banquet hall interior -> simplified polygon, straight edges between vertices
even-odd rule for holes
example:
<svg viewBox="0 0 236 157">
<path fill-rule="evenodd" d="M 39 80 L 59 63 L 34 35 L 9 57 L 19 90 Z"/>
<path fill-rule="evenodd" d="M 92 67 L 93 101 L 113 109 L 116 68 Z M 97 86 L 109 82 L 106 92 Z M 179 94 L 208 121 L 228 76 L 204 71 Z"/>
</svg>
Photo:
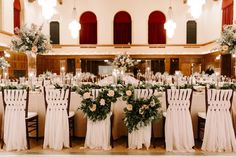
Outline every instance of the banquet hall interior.
<svg viewBox="0 0 236 157">
<path fill-rule="evenodd" d="M 1 135 L 0 142 L 1 146 L 0 155 L 150 155 L 189 155 L 194 156 L 223 155 L 236 156 L 236 3 L 232 0 L 0 0 L 0 119 Z"/>
</svg>

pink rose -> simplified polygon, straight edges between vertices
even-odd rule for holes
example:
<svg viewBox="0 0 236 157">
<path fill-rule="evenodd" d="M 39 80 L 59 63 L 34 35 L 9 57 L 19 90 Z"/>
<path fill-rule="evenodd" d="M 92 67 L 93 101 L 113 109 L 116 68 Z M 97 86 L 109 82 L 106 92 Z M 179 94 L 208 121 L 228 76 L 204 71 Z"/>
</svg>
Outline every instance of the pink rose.
<svg viewBox="0 0 236 157">
<path fill-rule="evenodd" d="M 32 52 L 35 53 L 38 51 L 38 48 L 35 46 L 32 47 Z"/>
<path fill-rule="evenodd" d="M 132 111 L 133 107 L 131 104 L 128 104 L 126 108 L 127 108 L 128 111 Z"/>
</svg>

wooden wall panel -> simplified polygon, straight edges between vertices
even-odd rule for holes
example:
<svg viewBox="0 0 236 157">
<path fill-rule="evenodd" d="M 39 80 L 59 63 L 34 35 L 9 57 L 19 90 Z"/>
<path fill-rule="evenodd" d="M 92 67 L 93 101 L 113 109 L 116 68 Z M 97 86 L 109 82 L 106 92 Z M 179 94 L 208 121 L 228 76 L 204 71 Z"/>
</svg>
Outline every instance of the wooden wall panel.
<svg viewBox="0 0 236 157">
<path fill-rule="evenodd" d="M 191 73 L 191 64 L 194 63 L 194 71 L 206 70 L 209 65 L 213 65 L 216 69 L 220 67 L 220 60 L 216 60 L 216 57 L 221 53 L 217 52 L 213 53 L 204 55 L 131 55 L 131 58 L 135 59 L 148 60 L 163 58 L 165 59 L 165 71 L 169 72 L 170 68 L 170 58 L 179 58 L 180 64 L 179 66 L 181 71 L 186 75 L 190 75 Z M 47 70 L 51 71 L 58 74 L 60 73 L 60 60 L 75 59 L 76 63 L 76 65 L 75 63 L 76 68 L 81 68 L 81 59 L 91 60 L 95 60 L 112 59 L 116 56 L 113 55 L 38 55 L 37 58 L 37 74 L 41 74 Z M 13 74 L 14 74 L 14 70 L 20 70 L 27 71 L 27 58 L 25 54 L 21 53 L 15 53 L 11 52 L 11 57 L 7 59 L 10 62 L 11 66 L 9 69 L 9 73 L 10 77 L 14 77 Z M 3 55 L 3 51 L 1 52 L 0 50 L 0 55 Z M 233 63 L 232 65 L 232 70 L 233 68 Z"/>
</svg>

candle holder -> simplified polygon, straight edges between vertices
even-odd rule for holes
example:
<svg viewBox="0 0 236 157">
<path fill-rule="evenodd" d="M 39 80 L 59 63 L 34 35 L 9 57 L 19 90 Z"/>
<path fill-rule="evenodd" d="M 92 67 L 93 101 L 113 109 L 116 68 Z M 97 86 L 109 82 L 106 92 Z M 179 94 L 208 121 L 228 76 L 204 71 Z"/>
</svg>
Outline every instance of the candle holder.
<svg viewBox="0 0 236 157">
<path fill-rule="evenodd" d="M 119 72 L 118 71 L 117 69 L 114 69 L 112 73 L 113 80 L 113 84 L 116 85 L 117 85 L 118 77 Z"/>
<path fill-rule="evenodd" d="M 5 80 L 9 79 L 9 77 L 8 68 L 3 68 L 3 79 Z"/>
</svg>

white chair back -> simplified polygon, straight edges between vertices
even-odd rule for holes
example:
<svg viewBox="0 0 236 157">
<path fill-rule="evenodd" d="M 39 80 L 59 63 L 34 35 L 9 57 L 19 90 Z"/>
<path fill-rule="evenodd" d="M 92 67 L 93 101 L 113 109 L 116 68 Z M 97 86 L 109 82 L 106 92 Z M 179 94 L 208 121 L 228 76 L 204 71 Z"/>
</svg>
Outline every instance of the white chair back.
<svg viewBox="0 0 236 157">
<path fill-rule="evenodd" d="M 135 100 L 142 99 L 148 99 L 153 95 L 154 91 L 153 89 L 135 89 L 134 92 L 134 98 Z"/>
<path fill-rule="evenodd" d="M 192 121 L 190 112 L 192 99 L 192 89 L 167 89 L 166 94 L 166 99 L 167 109 L 166 116 L 165 131 L 166 151 L 171 151 L 192 152 L 193 151 L 192 147 L 194 146 L 194 138 L 193 134 Z"/>
<path fill-rule="evenodd" d="M 44 78 L 43 82 L 43 86 L 47 86 L 51 85 L 51 80 L 45 80 Z"/>
<path fill-rule="evenodd" d="M 63 110 L 68 111 L 69 104 L 70 100 L 69 101 L 70 95 L 70 90 L 69 88 L 64 90 L 65 89 L 59 89 L 45 88 L 45 100 L 47 111 L 47 112 L 50 111 L 59 111 Z"/>
<path fill-rule="evenodd" d="M 233 92 L 232 90 L 222 90 L 212 89 L 208 89 L 207 92 L 207 103 L 206 101 L 207 107 L 207 112 L 223 111 L 223 112 L 227 110 L 228 111 L 230 110 L 232 102 L 232 98 Z"/>
<path fill-rule="evenodd" d="M 26 129 L 26 122 L 25 118 L 27 117 L 28 103 L 29 92 L 28 89 L 21 90 L 19 89 L 4 89 L 2 93 L 3 97 L 3 102 L 5 111 L 4 114 L 4 141 L 6 145 L 6 149 L 7 151 L 12 150 L 23 150 L 27 148 Z"/>
<path fill-rule="evenodd" d="M 167 109 L 170 110 L 174 109 L 177 110 L 183 110 L 190 109 L 191 105 L 192 93 L 192 89 L 167 89 L 166 98 L 167 96 Z"/>
<path fill-rule="evenodd" d="M 101 89 L 92 89 L 92 96 L 93 100 L 94 100 L 98 97 L 100 92 L 101 92 Z"/>
<path fill-rule="evenodd" d="M 208 89 L 206 92 L 206 107 L 207 111 L 205 127 L 204 132 L 203 144 L 202 145 L 202 150 L 206 151 L 215 152 L 220 152 L 225 151 L 229 152 L 233 151 L 236 152 L 236 142 L 232 119 L 230 111 L 232 103 L 233 93 L 233 92 L 234 91 L 230 90 Z"/>
<path fill-rule="evenodd" d="M 44 88 L 45 103 L 46 107 L 46 111 L 45 128 L 44 143 L 43 147 L 45 148 L 48 146 L 56 150 L 60 150 L 64 147 L 69 147 L 69 119 L 68 121 L 69 115 L 70 94 L 70 89 L 56 89 Z"/>
</svg>

